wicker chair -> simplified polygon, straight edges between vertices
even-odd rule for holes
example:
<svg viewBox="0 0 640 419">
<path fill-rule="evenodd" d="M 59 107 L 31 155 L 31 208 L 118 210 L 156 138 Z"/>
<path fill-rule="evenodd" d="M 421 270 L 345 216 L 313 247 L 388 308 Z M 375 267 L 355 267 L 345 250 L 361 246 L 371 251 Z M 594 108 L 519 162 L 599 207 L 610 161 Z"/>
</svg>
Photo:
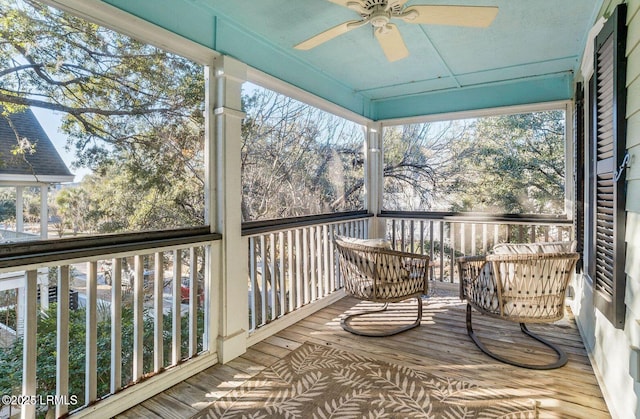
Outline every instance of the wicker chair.
<svg viewBox="0 0 640 419">
<path fill-rule="evenodd" d="M 563 350 L 545 339 L 533 333 L 527 328 L 526 323 L 549 323 L 562 319 L 564 315 L 564 302 L 567 285 L 579 257 L 578 253 L 571 252 L 555 253 L 505 254 L 496 254 L 483 257 L 462 257 L 457 260 L 461 277 L 460 284 L 461 299 L 467 299 L 467 313 L 466 322 L 468 334 L 475 344 L 486 354 L 502 362 L 524 368 L 544 370 L 558 368 L 566 364 L 567 356 Z M 484 314 L 501 319 L 519 323 L 522 332 L 552 349 L 557 355 L 557 360 L 547 364 L 529 364 L 508 359 L 488 350 L 473 331 L 472 324 L 472 307 Z"/>
<path fill-rule="evenodd" d="M 361 242 L 353 242 L 351 238 L 336 237 L 334 241 L 338 251 L 340 268 L 344 282 L 344 288 L 347 294 L 362 300 L 383 303 L 383 308 L 350 315 L 341 319 L 341 325 L 345 330 L 358 335 L 380 337 L 393 335 L 419 326 L 422 318 L 422 303 L 421 296 L 427 292 L 428 286 L 428 272 L 429 256 L 391 250 L 389 247 L 368 245 Z M 416 298 L 418 303 L 418 314 L 415 322 L 389 331 L 379 332 L 364 331 L 355 329 L 349 325 L 349 321 L 355 317 L 385 311 L 390 303 L 399 302 L 411 298 Z"/>
</svg>

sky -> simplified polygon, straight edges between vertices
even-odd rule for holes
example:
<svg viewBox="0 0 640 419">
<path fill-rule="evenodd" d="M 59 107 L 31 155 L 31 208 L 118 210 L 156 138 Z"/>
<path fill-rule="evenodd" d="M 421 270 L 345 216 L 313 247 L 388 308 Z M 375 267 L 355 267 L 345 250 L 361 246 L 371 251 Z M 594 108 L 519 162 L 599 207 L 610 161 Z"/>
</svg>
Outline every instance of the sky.
<svg viewBox="0 0 640 419">
<path fill-rule="evenodd" d="M 84 168 L 76 168 L 72 167 L 72 162 L 74 159 L 73 153 L 66 150 L 66 141 L 67 137 L 60 130 L 62 113 L 59 113 L 44 109 L 32 107 L 31 109 L 55 147 L 57 151 L 69 169 L 75 176 L 74 182 L 80 182 L 85 175 L 92 172 L 88 169 Z"/>
</svg>

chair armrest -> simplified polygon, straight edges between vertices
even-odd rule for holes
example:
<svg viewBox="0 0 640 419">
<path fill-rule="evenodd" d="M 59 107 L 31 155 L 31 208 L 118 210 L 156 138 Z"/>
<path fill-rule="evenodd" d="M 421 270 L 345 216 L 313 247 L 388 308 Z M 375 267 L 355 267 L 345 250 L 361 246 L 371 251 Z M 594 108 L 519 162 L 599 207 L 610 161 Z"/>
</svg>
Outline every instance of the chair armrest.
<svg viewBox="0 0 640 419">
<path fill-rule="evenodd" d="M 459 282 L 460 286 L 459 295 L 461 300 L 465 300 L 467 297 L 467 290 L 468 286 L 478 279 L 479 276 L 487 261 L 485 256 L 466 256 L 457 258 L 459 277 Z"/>
</svg>

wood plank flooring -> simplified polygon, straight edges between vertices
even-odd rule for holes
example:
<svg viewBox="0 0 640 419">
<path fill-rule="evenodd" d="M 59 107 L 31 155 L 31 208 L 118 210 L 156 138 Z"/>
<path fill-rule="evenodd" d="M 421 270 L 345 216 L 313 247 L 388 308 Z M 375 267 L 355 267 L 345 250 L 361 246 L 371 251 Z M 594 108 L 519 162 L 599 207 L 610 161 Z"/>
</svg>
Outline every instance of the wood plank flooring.
<svg viewBox="0 0 640 419">
<path fill-rule="evenodd" d="M 465 304 L 457 298 L 457 285 L 438 284 L 436 294 L 423 300 L 424 314 L 421 326 L 394 336 L 382 338 L 361 337 L 345 332 L 340 326 L 340 318 L 344 313 L 375 307 L 369 304 L 347 297 L 248 349 L 247 353 L 225 365 L 216 365 L 123 413 L 119 418 L 185 418 L 204 408 L 263 369 L 306 342 L 314 343 L 360 353 L 380 360 L 397 363 L 500 390 L 503 394 L 537 400 L 541 418 L 610 418 L 608 411 L 571 313 L 567 314 L 563 320 L 552 325 L 531 325 L 530 329 L 558 344 L 568 353 L 569 363 L 562 368 L 550 371 L 536 371 L 523 369 L 497 362 L 480 352 L 467 335 L 465 324 Z M 507 356 L 533 363 L 551 360 L 552 352 L 523 336 L 518 325 L 499 321 L 474 313 L 474 329 L 487 346 Z M 391 306 L 387 313 L 371 315 L 375 318 L 393 319 L 393 323 L 409 322 L 415 311 L 415 300 Z M 370 327 L 371 320 L 352 323 L 360 327 Z"/>
</svg>

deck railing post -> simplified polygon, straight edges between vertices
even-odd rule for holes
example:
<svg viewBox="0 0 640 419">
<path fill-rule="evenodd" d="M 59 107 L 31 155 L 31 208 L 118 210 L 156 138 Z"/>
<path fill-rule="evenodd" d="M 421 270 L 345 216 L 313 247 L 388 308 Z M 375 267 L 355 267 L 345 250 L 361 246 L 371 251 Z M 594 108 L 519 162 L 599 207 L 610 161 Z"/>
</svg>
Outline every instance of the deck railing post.
<svg viewBox="0 0 640 419">
<path fill-rule="evenodd" d="M 122 385 L 122 292 L 122 258 L 112 258 L 112 277 L 111 304 L 110 308 L 111 312 L 111 349 L 112 353 L 111 364 L 110 391 L 114 393 L 121 389 Z"/>
<path fill-rule="evenodd" d="M 68 264 L 58 268 L 58 283 L 57 327 L 56 348 L 57 352 L 56 363 L 56 395 L 63 397 L 69 397 L 69 387 L 69 300 L 70 270 Z M 61 403 L 56 405 L 55 412 L 57 418 L 68 414 L 68 404 Z"/>
<path fill-rule="evenodd" d="M 23 366 L 22 389 L 22 396 L 32 397 L 36 396 L 37 385 L 36 378 L 37 344 L 37 270 L 30 270 L 26 272 L 26 283 L 24 289 L 23 299 L 21 302 L 24 306 L 25 313 L 23 337 Z M 35 405 L 30 402 L 21 406 L 21 419 L 35 418 Z"/>
<path fill-rule="evenodd" d="M 97 304 L 97 262 L 87 262 L 86 290 L 86 314 L 85 365 L 85 403 L 90 404 L 97 400 Z"/>
<path fill-rule="evenodd" d="M 154 321 L 154 361 L 153 372 L 159 372 L 162 367 L 164 362 L 163 355 L 163 286 L 164 279 L 163 258 L 163 253 L 157 251 L 154 256 L 154 276 L 153 293 Z M 179 278 L 174 278 L 174 281 L 179 281 Z"/>
</svg>

